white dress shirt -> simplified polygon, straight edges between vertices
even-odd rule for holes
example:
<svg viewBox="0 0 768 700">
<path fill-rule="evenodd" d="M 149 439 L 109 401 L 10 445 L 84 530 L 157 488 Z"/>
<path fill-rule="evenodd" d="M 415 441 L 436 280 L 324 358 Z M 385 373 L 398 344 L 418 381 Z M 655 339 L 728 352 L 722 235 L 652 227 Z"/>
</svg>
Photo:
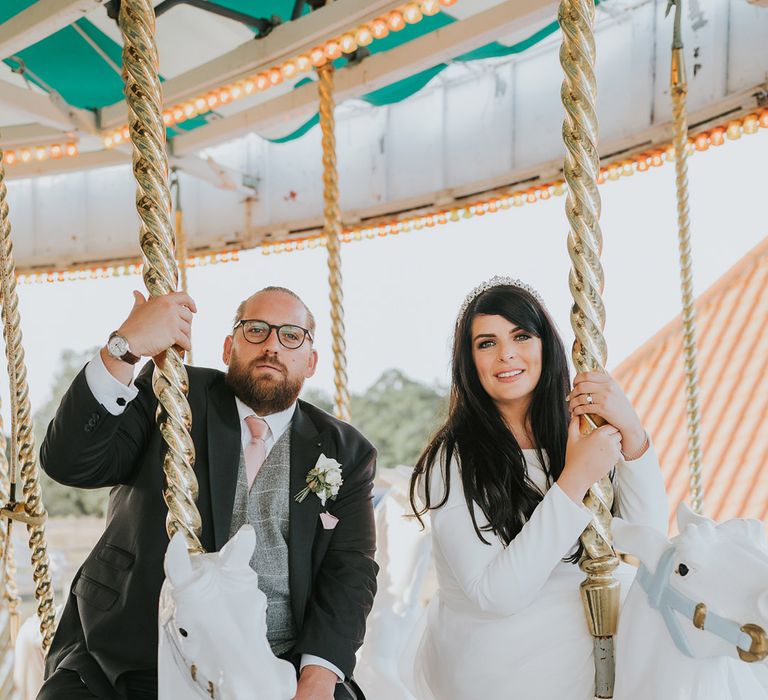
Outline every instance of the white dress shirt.
<svg viewBox="0 0 768 700">
<path fill-rule="evenodd" d="M 120 415 L 130 401 L 139 394 L 132 380 L 127 386 L 113 376 L 106 368 L 99 351 L 85 368 L 86 381 L 95 399 L 113 415 Z M 270 429 L 265 441 L 267 456 L 275 444 L 289 427 L 297 406 L 296 401 L 286 410 L 265 416 L 260 416 L 238 398 L 234 397 L 240 422 L 242 448 L 251 440 L 251 433 L 244 419 L 252 415 L 264 420 Z M 344 680 L 344 674 L 338 667 L 326 660 L 310 654 L 303 654 L 301 658 L 300 669 L 308 665 L 316 665 L 321 666 L 335 673 L 340 682 Z"/>
</svg>

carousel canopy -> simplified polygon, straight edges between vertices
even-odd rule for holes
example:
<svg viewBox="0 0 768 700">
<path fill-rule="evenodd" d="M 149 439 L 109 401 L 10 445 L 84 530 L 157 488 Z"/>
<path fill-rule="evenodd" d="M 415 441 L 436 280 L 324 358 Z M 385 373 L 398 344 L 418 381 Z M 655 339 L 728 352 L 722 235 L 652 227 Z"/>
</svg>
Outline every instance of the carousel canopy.
<svg viewBox="0 0 768 700">
<path fill-rule="evenodd" d="M 328 60 L 336 64 L 337 140 L 342 209 L 346 227 L 357 230 L 411 211 L 443 210 L 481 196 L 534 189 L 540 194 L 561 178 L 559 34 L 555 3 L 542 0 L 422 0 L 415 2 L 336 0 L 327 4 L 297 0 L 167 0 L 156 2 L 158 43 L 171 166 L 179 173 L 190 251 L 216 251 L 305 238 L 321 226 L 321 165 L 315 66 Z M 118 3 L 91 0 L 7 0 L 0 7 L 0 141 L 5 154 L 17 265 L 22 272 L 111 264 L 137 257 L 138 244 L 121 73 L 121 35 L 114 18 Z M 668 77 L 672 24 L 664 16 L 667 0 L 603 0 L 597 5 L 598 102 L 603 162 L 632 163 L 635 156 L 663 152 L 672 132 Z M 766 93 L 768 11 L 745 0 L 691 0 L 683 29 L 690 79 L 689 119 L 694 130 L 711 128 L 760 110 Z"/>
</svg>

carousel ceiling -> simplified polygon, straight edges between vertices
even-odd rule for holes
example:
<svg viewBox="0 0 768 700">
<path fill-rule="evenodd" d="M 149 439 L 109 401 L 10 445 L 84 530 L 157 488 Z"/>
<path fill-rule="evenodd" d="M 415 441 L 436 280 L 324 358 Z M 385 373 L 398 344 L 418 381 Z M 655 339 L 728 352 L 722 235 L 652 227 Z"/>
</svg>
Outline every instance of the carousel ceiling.
<svg viewBox="0 0 768 700">
<path fill-rule="evenodd" d="M 337 0 L 324 6 L 312 0 L 167 0 L 156 2 L 158 43 L 171 167 L 178 170 L 191 250 L 206 251 L 250 246 L 305 236 L 320 224 L 321 166 L 314 66 L 331 59 L 336 66 L 337 135 L 342 203 L 346 224 L 354 226 L 399 212 L 447 205 L 473 194 L 558 178 L 561 159 L 557 3 L 543 0 L 420 0 L 416 2 Z M 0 142 L 4 150 L 19 269 L 57 269 L 134 258 L 138 247 L 121 76 L 121 34 L 114 19 L 115 3 L 96 0 L 5 0 L 0 7 Z M 663 18 L 667 0 L 602 0 L 597 9 L 599 109 L 603 155 L 625 155 L 669 140 L 670 109 L 667 88 L 671 24 Z M 768 11 L 744 0 L 691 0 L 684 34 L 689 71 L 691 123 L 703 127 L 759 108 L 768 69 Z"/>
</svg>

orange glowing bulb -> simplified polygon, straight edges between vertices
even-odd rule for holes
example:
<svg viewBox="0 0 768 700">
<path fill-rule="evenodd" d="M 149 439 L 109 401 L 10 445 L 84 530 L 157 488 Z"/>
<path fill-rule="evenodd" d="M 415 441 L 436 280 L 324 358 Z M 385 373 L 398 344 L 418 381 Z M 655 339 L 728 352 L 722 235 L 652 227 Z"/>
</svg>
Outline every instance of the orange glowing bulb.
<svg viewBox="0 0 768 700">
<path fill-rule="evenodd" d="M 549 199 L 551 195 L 548 187 L 547 187 L 540 189 L 540 199 L 545 200 Z"/>
<path fill-rule="evenodd" d="M 14 151 L 6 151 L 3 155 L 3 160 L 9 165 L 13 165 L 16 161 L 16 155 Z"/>
<path fill-rule="evenodd" d="M 729 139 L 735 140 L 741 137 L 741 124 L 738 120 L 734 120 L 729 122 L 727 126 L 726 132 Z"/>
<path fill-rule="evenodd" d="M 189 118 L 193 117 L 196 113 L 195 105 L 191 103 L 185 103 L 182 107 L 185 117 Z"/>
<path fill-rule="evenodd" d="M 210 93 L 206 98 L 209 109 L 214 109 L 218 106 L 219 102 L 219 96 L 214 93 Z"/>
<path fill-rule="evenodd" d="M 276 67 L 268 70 L 268 75 L 270 84 L 274 86 L 281 83 L 283 79 L 283 75 L 281 69 Z"/>
<path fill-rule="evenodd" d="M 663 165 L 663 159 L 661 153 L 656 153 L 652 154 L 651 161 L 651 165 L 655 167 L 659 167 Z"/>
<path fill-rule="evenodd" d="M 398 11 L 392 11 L 387 17 L 387 22 L 389 29 L 395 32 L 402 30 L 405 26 L 405 21 L 403 15 Z"/>
<path fill-rule="evenodd" d="M 296 62 L 297 70 L 300 72 L 306 72 L 311 69 L 312 63 L 310 57 L 306 55 L 302 55 L 296 58 Z"/>
<path fill-rule="evenodd" d="M 280 69 L 283 78 L 288 79 L 292 78 L 297 73 L 297 69 L 296 64 L 292 61 L 288 61 L 282 65 Z"/>
<path fill-rule="evenodd" d="M 409 24 L 414 24 L 420 22 L 423 16 L 420 7 L 415 3 L 410 3 L 402 10 L 402 15 L 405 22 Z"/>
<path fill-rule="evenodd" d="M 184 111 L 183 109 L 179 107 L 175 107 L 173 110 L 173 117 L 176 122 L 183 120 L 185 118 Z"/>
<path fill-rule="evenodd" d="M 48 156 L 48 153 L 46 147 L 38 146 L 35 150 L 35 158 L 39 161 L 45 160 Z"/>
<path fill-rule="evenodd" d="M 759 128 L 759 119 L 757 114 L 750 114 L 745 116 L 743 120 L 743 127 L 744 133 L 749 134 L 753 134 L 757 132 Z"/>
<path fill-rule="evenodd" d="M 207 100 L 203 97 L 199 97 L 195 99 L 194 104 L 197 111 L 200 112 L 207 111 L 208 107 Z"/>
<path fill-rule="evenodd" d="M 245 95 L 249 95 L 253 93 L 256 88 L 255 81 L 249 78 L 242 82 L 242 88 Z"/>
<path fill-rule="evenodd" d="M 694 146 L 696 150 L 701 151 L 706 151 L 709 147 L 709 138 L 707 133 L 703 133 L 696 136 L 694 140 Z"/>
<path fill-rule="evenodd" d="M 424 15 L 431 16 L 437 14 L 440 10 L 440 5 L 438 0 L 423 0 L 421 3 L 421 10 Z"/>
<path fill-rule="evenodd" d="M 313 66 L 318 67 L 322 65 L 326 62 L 326 58 L 325 51 L 323 47 L 315 47 L 310 53 L 310 59 Z"/>
<path fill-rule="evenodd" d="M 358 30 L 355 37 L 358 45 L 361 46 L 368 46 L 373 40 L 373 34 L 371 30 L 367 25 L 362 25 Z"/>
<path fill-rule="evenodd" d="M 725 132 L 723 128 L 717 128 L 713 129 L 710 133 L 710 141 L 711 145 L 715 146 L 719 146 L 723 144 L 725 139 Z"/>
<path fill-rule="evenodd" d="M 230 102 L 232 98 L 231 91 L 227 88 L 223 88 L 218 92 L 218 96 L 221 104 L 226 104 Z"/>
<path fill-rule="evenodd" d="M 440 0 L 440 4 L 446 7 L 449 7 L 453 5 L 458 1 L 456 0 Z"/>
<path fill-rule="evenodd" d="M 354 35 L 350 34 L 346 34 L 341 37 L 339 41 L 342 52 L 346 54 L 351 53 L 357 49 L 357 42 Z"/>
<path fill-rule="evenodd" d="M 60 158 L 63 154 L 62 147 L 58 144 L 53 144 L 50 149 L 50 154 L 52 158 Z M 108 135 L 105 140 L 108 139 L 111 146 L 111 139 Z"/>
<path fill-rule="evenodd" d="M 117 144 L 121 143 L 123 140 L 122 132 L 118 131 L 114 133 L 113 138 L 114 143 Z"/>
<path fill-rule="evenodd" d="M 531 189 L 530 189 L 526 191 L 526 201 L 530 203 L 534 203 L 536 201 L 535 190 Z"/>
<path fill-rule="evenodd" d="M 129 139 L 130 135 L 129 127 L 127 125 L 122 128 L 121 132 L 124 139 L 127 140 Z"/>
<path fill-rule="evenodd" d="M 386 19 L 382 18 L 376 18 L 371 25 L 371 29 L 373 36 L 377 39 L 381 39 L 385 37 L 389 34 L 389 27 Z"/>
<path fill-rule="evenodd" d="M 641 158 L 636 161 L 637 163 L 637 170 L 643 172 L 648 170 L 648 163 L 646 159 L 647 158 Z"/>
<path fill-rule="evenodd" d="M 760 114 L 760 119 L 759 117 L 760 125 L 763 128 L 768 128 L 768 109 L 764 109 Z"/>
<path fill-rule="evenodd" d="M 113 144 L 113 140 L 111 136 L 109 135 L 108 135 L 103 138 L 103 143 L 106 148 L 111 148 Z M 53 155 L 53 148 L 52 151 L 52 157 L 59 157 Z"/>
<path fill-rule="evenodd" d="M 242 97 L 243 93 L 242 85 L 236 84 L 231 87 L 231 95 L 233 100 L 236 100 Z"/>
<path fill-rule="evenodd" d="M 336 40 L 332 39 L 325 43 L 325 52 L 326 58 L 330 60 L 334 60 L 341 55 L 341 47 L 340 43 Z"/>
<path fill-rule="evenodd" d="M 76 145 L 74 144 L 68 144 L 66 147 L 66 155 L 72 157 L 78 155 L 78 149 Z"/>
<path fill-rule="evenodd" d="M 270 83 L 268 75 L 265 73 L 259 73 L 256 79 L 256 86 L 259 91 L 266 89 Z"/>
</svg>

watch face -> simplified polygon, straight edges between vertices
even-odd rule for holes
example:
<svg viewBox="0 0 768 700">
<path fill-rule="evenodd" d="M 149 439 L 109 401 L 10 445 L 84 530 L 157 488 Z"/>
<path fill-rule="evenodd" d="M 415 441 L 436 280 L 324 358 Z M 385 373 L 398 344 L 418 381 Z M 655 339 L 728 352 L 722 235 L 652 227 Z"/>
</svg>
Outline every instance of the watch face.
<svg viewBox="0 0 768 700">
<path fill-rule="evenodd" d="M 107 346 L 108 351 L 111 356 L 120 359 L 129 349 L 127 340 L 121 336 L 117 335 L 109 339 Z"/>
</svg>

